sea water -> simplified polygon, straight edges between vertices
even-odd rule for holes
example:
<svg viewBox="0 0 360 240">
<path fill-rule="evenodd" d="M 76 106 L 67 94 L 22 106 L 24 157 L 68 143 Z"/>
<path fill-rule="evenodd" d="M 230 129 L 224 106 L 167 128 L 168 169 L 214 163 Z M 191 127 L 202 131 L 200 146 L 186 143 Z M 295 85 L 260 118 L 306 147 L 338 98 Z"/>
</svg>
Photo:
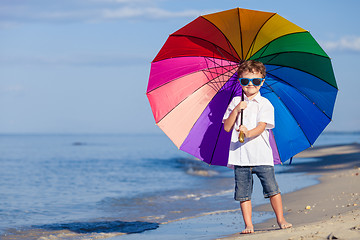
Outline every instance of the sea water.
<svg viewBox="0 0 360 240">
<path fill-rule="evenodd" d="M 233 199 L 233 171 L 225 167 L 210 166 L 177 149 L 165 135 L 134 135 L 114 134 L 102 135 L 10 134 L 0 136 L 0 236 L 16 230 L 38 229 L 55 230 L 66 229 L 77 232 L 104 232 L 121 231 L 127 233 L 138 232 L 159 227 L 156 223 L 165 223 L 179 219 L 216 211 L 224 211 L 238 208 L 238 204 Z M 276 176 L 283 193 L 297 190 L 315 183 L 317 179 L 297 173 L 286 174 L 282 173 Z M 315 145 L 340 144 L 360 142 L 360 134 L 330 133 L 321 135 Z M 256 190 L 253 197 L 255 205 L 265 203 L 261 191 Z M 285 166 L 276 166 L 277 169 Z"/>
</svg>

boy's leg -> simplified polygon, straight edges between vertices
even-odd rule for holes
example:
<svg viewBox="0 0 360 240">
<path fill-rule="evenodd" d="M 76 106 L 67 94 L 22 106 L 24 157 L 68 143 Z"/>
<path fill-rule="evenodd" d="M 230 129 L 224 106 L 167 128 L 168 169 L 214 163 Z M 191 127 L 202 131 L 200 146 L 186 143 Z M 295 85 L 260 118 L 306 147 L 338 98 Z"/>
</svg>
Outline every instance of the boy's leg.
<svg viewBox="0 0 360 240">
<path fill-rule="evenodd" d="M 280 193 L 272 196 L 270 196 L 270 202 L 275 214 L 276 214 L 277 222 L 280 228 L 283 229 L 292 227 L 292 224 L 287 222 L 286 221 L 283 214 L 283 210 L 281 194 Z"/>
<path fill-rule="evenodd" d="M 254 167 L 254 171 L 259 178 L 263 187 L 264 197 L 269 197 L 273 209 L 276 216 L 279 227 L 283 229 L 292 227 L 292 224 L 286 222 L 284 217 L 283 212 L 282 200 L 279 188 L 275 178 L 274 167 L 272 166 L 256 166 L 258 167 Z"/>
<path fill-rule="evenodd" d="M 244 221 L 245 225 L 245 229 L 240 233 L 246 234 L 255 232 L 254 231 L 254 228 L 252 222 L 252 209 L 251 200 L 247 200 L 249 201 L 244 201 L 240 202 L 240 206 L 241 208 Z"/>
<path fill-rule="evenodd" d="M 252 222 L 252 213 L 251 198 L 253 182 L 252 173 L 252 168 L 250 167 L 245 167 L 235 166 L 235 192 L 234 199 L 238 201 L 240 201 L 240 205 L 246 229 L 241 232 L 244 233 L 253 233 L 254 231 L 253 225 Z"/>
</svg>

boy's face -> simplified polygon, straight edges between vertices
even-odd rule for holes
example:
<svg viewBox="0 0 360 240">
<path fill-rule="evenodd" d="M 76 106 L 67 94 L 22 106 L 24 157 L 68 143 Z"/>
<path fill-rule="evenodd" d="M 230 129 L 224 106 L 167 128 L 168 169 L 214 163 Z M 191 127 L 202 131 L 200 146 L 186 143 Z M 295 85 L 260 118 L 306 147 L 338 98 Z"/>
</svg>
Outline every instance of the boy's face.
<svg viewBox="0 0 360 240">
<path fill-rule="evenodd" d="M 248 82 L 250 83 L 246 86 L 242 86 L 242 88 L 245 94 L 248 98 L 253 96 L 254 97 L 259 91 L 264 82 L 263 80 L 259 86 L 254 86 L 252 82 Z M 263 77 L 260 73 L 256 72 L 251 72 L 245 71 L 247 72 L 243 72 L 239 77 L 240 78 L 251 78 L 249 79 L 256 78 L 263 78 Z"/>
</svg>

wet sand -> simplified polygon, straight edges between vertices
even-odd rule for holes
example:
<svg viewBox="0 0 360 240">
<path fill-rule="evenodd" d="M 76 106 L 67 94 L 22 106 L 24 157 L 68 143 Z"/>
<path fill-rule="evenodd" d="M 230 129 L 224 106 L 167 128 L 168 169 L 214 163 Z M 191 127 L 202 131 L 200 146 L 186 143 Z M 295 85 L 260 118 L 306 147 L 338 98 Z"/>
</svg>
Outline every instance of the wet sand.
<svg viewBox="0 0 360 240">
<path fill-rule="evenodd" d="M 246 235 L 237 233 L 221 239 L 231 240 L 238 239 L 306 239 L 360 239 L 360 144 L 352 144 L 350 145 L 343 145 L 311 148 L 297 155 L 294 161 L 295 168 L 288 171 L 295 172 L 307 172 L 311 174 L 319 175 L 320 183 L 316 185 L 294 192 L 283 195 L 283 202 L 285 217 L 287 221 L 293 223 L 293 228 L 280 230 L 274 218 L 262 223 L 255 224 L 255 233 Z M 267 204 L 255 208 L 254 211 L 272 211 L 271 206 Z M 301 158 L 316 158 L 319 160 L 311 163 L 301 163 Z"/>
</svg>

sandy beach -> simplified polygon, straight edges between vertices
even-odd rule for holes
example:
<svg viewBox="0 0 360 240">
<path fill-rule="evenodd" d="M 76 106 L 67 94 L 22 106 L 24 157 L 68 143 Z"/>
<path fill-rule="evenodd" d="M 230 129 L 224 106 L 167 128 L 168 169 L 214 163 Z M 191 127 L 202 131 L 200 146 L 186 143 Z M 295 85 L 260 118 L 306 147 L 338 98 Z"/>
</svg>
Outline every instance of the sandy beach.
<svg viewBox="0 0 360 240">
<path fill-rule="evenodd" d="M 221 239 L 229 240 L 242 239 L 334 239 L 360 239 L 360 144 L 353 144 L 349 145 L 345 145 L 311 148 L 297 155 L 294 161 L 295 168 L 290 171 L 305 172 L 312 174 L 319 175 L 320 184 L 315 185 L 298 191 L 283 195 L 283 202 L 285 218 L 293 224 L 293 228 L 281 230 L 278 227 L 275 219 L 271 219 L 265 222 L 259 224 L 255 224 L 255 234 L 246 235 L 237 233 Z M 254 208 L 255 211 L 272 211 L 271 206 L 268 204 Z M 312 163 L 301 163 L 301 158 L 316 158 L 319 160 Z"/>
</svg>

